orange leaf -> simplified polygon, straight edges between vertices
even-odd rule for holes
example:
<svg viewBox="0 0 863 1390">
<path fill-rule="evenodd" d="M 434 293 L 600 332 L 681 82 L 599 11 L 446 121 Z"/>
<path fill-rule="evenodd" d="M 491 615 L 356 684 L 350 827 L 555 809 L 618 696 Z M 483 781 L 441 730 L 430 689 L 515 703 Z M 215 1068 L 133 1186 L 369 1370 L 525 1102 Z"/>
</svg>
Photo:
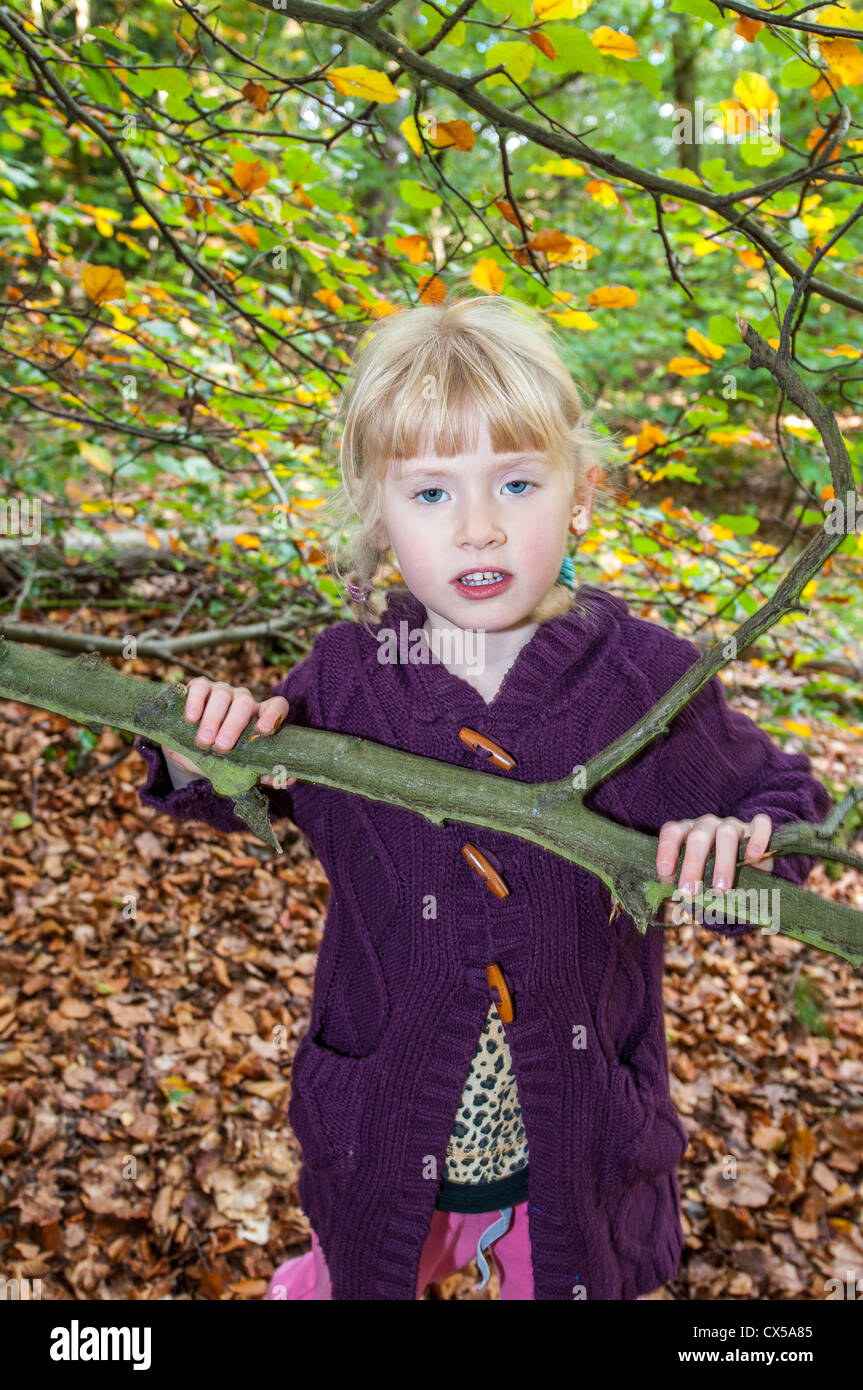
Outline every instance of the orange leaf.
<svg viewBox="0 0 863 1390">
<path fill-rule="evenodd" d="M 680 356 L 672 359 L 667 366 L 666 371 L 686 377 L 710 373 L 707 365 L 690 356 Z"/>
<path fill-rule="evenodd" d="M 257 248 L 259 244 L 259 234 L 257 229 L 253 223 L 245 223 L 231 228 L 232 232 L 245 243 L 253 248 Z"/>
<path fill-rule="evenodd" d="M 602 286 L 591 292 L 588 296 L 588 304 L 592 307 L 602 307 L 617 308 L 634 306 L 638 301 L 638 293 L 627 286 L 618 286 Z"/>
<path fill-rule="evenodd" d="M 245 196 L 250 196 L 260 189 L 266 186 L 270 178 L 270 171 L 260 159 L 252 161 L 237 161 L 233 166 L 231 173 L 235 185 L 242 191 Z"/>
<path fill-rule="evenodd" d="M 395 242 L 396 249 L 406 255 L 412 264 L 419 264 L 429 259 L 430 251 L 429 244 L 426 238 L 416 234 L 398 237 Z"/>
<path fill-rule="evenodd" d="M 533 31 L 528 34 L 529 40 L 548 58 L 552 60 L 557 56 L 556 51 L 553 45 L 546 35 L 538 31 Z"/>
<path fill-rule="evenodd" d="M 446 288 L 443 282 L 435 275 L 421 278 L 418 285 L 420 301 L 427 304 L 439 304 L 444 302 L 446 297 Z"/>
<path fill-rule="evenodd" d="M 521 230 L 521 225 L 515 210 L 510 203 L 501 199 L 495 199 L 494 204 L 503 217 L 514 226 Z M 529 225 L 528 217 L 524 216 L 525 226 Z"/>
<path fill-rule="evenodd" d="M 763 25 L 763 22 L 752 19 L 747 16 L 740 15 L 738 19 L 734 33 L 752 43 Z"/>
<path fill-rule="evenodd" d="M 244 98 L 259 112 L 266 112 L 268 105 L 269 95 L 265 87 L 249 79 L 241 90 Z"/>
<path fill-rule="evenodd" d="M 187 216 L 191 218 L 195 218 L 202 215 L 209 215 L 213 210 L 213 205 L 211 201 L 207 199 L 193 196 L 189 196 L 184 199 L 184 210 Z"/>
<path fill-rule="evenodd" d="M 82 284 L 89 298 L 96 303 L 104 303 L 110 300 L 126 299 L 126 283 L 120 271 L 110 266 L 87 265 L 82 272 Z"/>
<path fill-rule="evenodd" d="M 458 119 L 448 122 L 437 122 L 434 128 L 434 133 L 431 141 L 435 146 L 445 148 L 449 147 L 467 151 L 473 149 L 476 137 L 474 130 L 468 122 L 462 119 Z"/>
</svg>

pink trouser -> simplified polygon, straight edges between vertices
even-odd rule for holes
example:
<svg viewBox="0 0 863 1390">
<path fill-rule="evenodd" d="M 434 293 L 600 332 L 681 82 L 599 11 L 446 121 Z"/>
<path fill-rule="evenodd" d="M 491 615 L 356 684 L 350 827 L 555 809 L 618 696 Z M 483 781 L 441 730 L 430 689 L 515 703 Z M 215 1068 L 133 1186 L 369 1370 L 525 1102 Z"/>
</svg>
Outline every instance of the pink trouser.
<svg viewBox="0 0 863 1390">
<path fill-rule="evenodd" d="M 523 1202 L 497 1213 L 464 1214 L 435 1210 L 421 1254 L 417 1286 L 418 1299 L 430 1283 L 441 1281 L 463 1268 L 475 1257 L 484 1276 L 479 1288 L 484 1287 L 488 1277 L 483 1251 L 490 1249 L 493 1238 L 493 1252 L 502 1300 L 532 1300 L 534 1296 L 531 1255 L 528 1231 L 528 1202 Z M 288 1260 L 277 1268 L 271 1279 L 266 1298 L 270 1300 L 332 1300 L 332 1288 L 323 1253 L 316 1235 L 312 1230 L 312 1248 L 307 1254 Z"/>
</svg>

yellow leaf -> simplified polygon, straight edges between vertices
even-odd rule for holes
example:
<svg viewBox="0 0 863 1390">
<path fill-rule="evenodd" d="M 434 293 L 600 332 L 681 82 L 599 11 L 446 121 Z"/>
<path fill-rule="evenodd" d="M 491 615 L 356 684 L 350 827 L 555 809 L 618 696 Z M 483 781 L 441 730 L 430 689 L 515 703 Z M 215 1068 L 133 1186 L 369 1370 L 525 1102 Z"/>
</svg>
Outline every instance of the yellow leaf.
<svg viewBox="0 0 863 1390">
<path fill-rule="evenodd" d="M 148 254 L 146 248 L 136 239 L 129 236 L 121 231 L 116 232 L 116 240 L 145 256 Z"/>
<path fill-rule="evenodd" d="M 501 294 L 504 282 L 504 272 L 497 262 L 488 257 L 479 260 L 473 269 L 471 276 L 471 282 L 475 287 L 492 293 Z"/>
<path fill-rule="evenodd" d="M 110 266 L 89 265 L 84 267 L 81 278 L 84 289 L 91 301 L 101 303 L 111 300 L 124 299 L 126 295 L 126 283 L 120 271 Z"/>
<path fill-rule="evenodd" d="M 830 349 L 820 349 L 825 355 L 836 356 L 842 356 L 854 359 L 863 355 L 860 350 L 848 344 L 839 344 L 836 348 Z"/>
<path fill-rule="evenodd" d="M 611 207 L 618 202 L 617 193 L 611 185 L 604 181 L 593 179 L 586 184 L 585 188 L 593 200 L 606 207 Z"/>
<path fill-rule="evenodd" d="M 849 6 L 843 5 L 828 5 L 819 11 L 818 22 L 821 25 L 863 30 L 863 13 L 856 12 Z"/>
<path fill-rule="evenodd" d="M 145 212 L 140 212 L 129 224 L 131 230 L 140 230 L 151 227 L 155 227 L 156 223 L 149 213 Z"/>
<path fill-rule="evenodd" d="M 740 75 L 734 85 L 733 91 L 743 106 L 749 111 L 770 112 L 778 107 L 779 99 L 766 78 L 757 72 L 744 71 Z"/>
<path fill-rule="evenodd" d="M 831 71 L 839 77 L 841 85 L 858 85 L 863 79 L 863 54 L 854 41 L 848 39 L 838 38 L 829 40 L 823 39 L 819 40 L 819 47 Z"/>
<path fill-rule="evenodd" d="M 260 160 L 252 161 L 235 161 L 231 171 L 231 176 L 235 185 L 242 191 L 245 196 L 250 196 L 267 184 L 270 178 L 270 169 Z"/>
<path fill-rule="evenodd" d="M 382 104 L 388 104 L 399 100 L 399 93 L 385 73 L 378 72 L 362 65 L 331 69 L 324 76 L 341 96 L 354 97 Z"/>
<path fill-rule="evenodd" d="M 736 429 L 719 429 L 708 431 L 708 441 L 722 445 L 730 445 L 749 441 L 749 432 L 744 428 L 738 428 Z"/>
<path fill-rule="evenodd" d="M 423 148 L 415 118 L 412 113 L 402 121 L 399 128 L 404 138 L 415 155 L 421 156 L 423 152 Z"/>
<path fill-rule="evenodd" d="M 813 579 L 808 582 L 801 591 L 801 597 L 804 601 L 808 601 L 816 593 L 818 585 L 818 581 Z"/>
<path fill-rule="evenodd" d="M 592 307 L 620 308 L 634 306 L 638 301 L 638 293 L 627 286 L 602 286 L 590 292 L 588 296 L 588 304 Z"/>
<path fill-rule="evenodd" d="M 234 537 L 234 543 L 243 548 L 256 549 L 260 547 L 260 538 L 254 535 L 246 533 L 240 533 Z"/>
<path fill-rule="evenodd" d="M 692 327 L 686 333 L 687 340 L 692 347 L 706 357 L 712 360 L 720 360 L 725 354 L 725 349 L 713 342 Z"/>
<path fill-rule="evenodd" d="M 641 56 L 637 43 L 632 37 L 603 24 L 590 34 L 591 41 L 598 50 L 608 56 L 626 60 L 637 58 Z"/>
<path fill-rule="evenodd" d="M 666 371 L 686 377 L 690 377 L 696 375 L 709 373 L 709 368 L 703 363 L 694 358 L 687 356 L 680 356 L 672 359 L 667 366 Z"/>
<path fill-rule="evenodd" d="M 86 442 L 79 442 L 79 454 L 94 467 L 104 474 L 111 474 L 113 470 L 111 455 L 102 446 Z"/>
<path fill-rule="evenodd" d="M 545 22 L 576 18 L 585 13 L 590 6 L 591 0 L 533 0 L 533 12 L 538 22 Z"/>
<path fill-rule="evenodd" d="M 108 304 L 107 308 L 113 322 L 115 328 L 122 330 L 127 330 L 136 327 L 137 323 L 136 319 L 124 313 L 112 304 Z"/>
<path fill-rule="evenodd" d="M 812 731 L 808 725 L 789 719 L 782 719 L 782 724 L 792 733 L 805 737 L 811 737 Z"/>
<path fill-rule="evenodd" d="M 583 331 L 590 331 L 601 326 L 585 312 L 568 309 L 558 313 L 552 312 L 550 316 L 563 327 L 573 327 Z"/>
</svg>

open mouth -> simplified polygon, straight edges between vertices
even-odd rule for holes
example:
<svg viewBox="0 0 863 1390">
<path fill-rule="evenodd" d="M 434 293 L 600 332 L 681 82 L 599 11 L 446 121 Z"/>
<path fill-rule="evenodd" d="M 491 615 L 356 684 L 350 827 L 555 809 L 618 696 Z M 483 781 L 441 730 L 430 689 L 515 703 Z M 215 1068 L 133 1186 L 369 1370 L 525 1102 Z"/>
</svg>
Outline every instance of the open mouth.
<svg viewBox="0 0 863 1390">
<path fill-rule="evenodd" d="M 463 596 L 474 599 L 490 597 L 504 591 L 512 580 L 513 576 L 507 572 L 499 569 L 490 568 L 467 571 L 452 581 L 454 588 Z"/>
</svg>

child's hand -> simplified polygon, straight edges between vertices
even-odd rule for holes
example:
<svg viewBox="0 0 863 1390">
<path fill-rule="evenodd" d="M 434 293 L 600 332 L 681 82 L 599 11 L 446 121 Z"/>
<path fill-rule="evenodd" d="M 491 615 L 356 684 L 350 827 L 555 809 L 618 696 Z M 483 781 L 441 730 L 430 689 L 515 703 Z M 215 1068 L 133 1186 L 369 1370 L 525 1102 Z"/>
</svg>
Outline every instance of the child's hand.
<svg viewBox="0 0 863 1390">
<path fill-rule="evenodd" d="M 757 863 L 767 848 L 773 824 L 767 814 L 759 813 L 748 824 L 732 816 L 724 819 L 707 814 L 695 820 L 670 821 L 663 824 L 660 831 L 656 868 L 661 880 L 671 882 L 681 846 L 685 840 L 686 847 L 679 882 L 680 891 L 690 896 L 695 894 L 697 883 L 701 882 L 708 854 L 716 842 L 712 887 L 719 890 L 730 888 L 735 872 L 739 843 L 742 838 L 750 837 L 745 853 L 745 864 L 772 872 L 772 858 L 764 863 Z"/>
<path fill-rule="evenodd" d="M 245 687 L 233 687 L 223 682 L 212 682 L 204 677 L 196 677 L 189 683 L 184 715 L 188 722 L 202 721 L 196 735 L 196 743 L 205 748 L 211 745 L 216 751 L 223 752 L 232 748 L 252 717 L 258 715 L 256 730 L 261 735 L 273 733 L 283 722 L 289 710 L 289 703 L 283 696 L 274 696 L 259 704 Z M 187 770 L 201 772 L 197 766 L 183 755 L 166 748 L 172 759 Z M 259 781 L 272 786 L 274 778 L 262 775 Z M 296 782 L 296 778 L 287 778 L 284 785 L 291 786 Z"/>
</svg>

